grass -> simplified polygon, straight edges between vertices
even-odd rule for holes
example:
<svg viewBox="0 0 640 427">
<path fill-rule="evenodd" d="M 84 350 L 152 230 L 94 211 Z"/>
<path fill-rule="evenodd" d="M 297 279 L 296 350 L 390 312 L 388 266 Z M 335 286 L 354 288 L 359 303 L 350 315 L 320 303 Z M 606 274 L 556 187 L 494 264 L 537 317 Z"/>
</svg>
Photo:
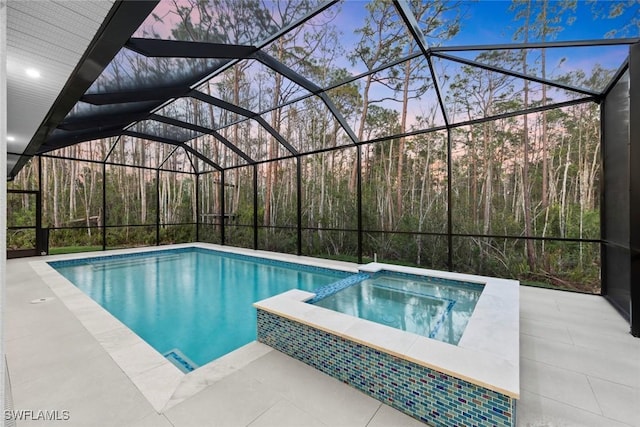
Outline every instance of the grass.
<svg viewBox="0 0 640 427">
<path fill-rule="evenodd" d="M 100 244 L 99 246 L 75 246 L 57 247 L 53 247 L 49 249 L 49 254 L 52 255 L 65 254 L 82 252 L 99 251 L 103 250 Z"/>
</svg>

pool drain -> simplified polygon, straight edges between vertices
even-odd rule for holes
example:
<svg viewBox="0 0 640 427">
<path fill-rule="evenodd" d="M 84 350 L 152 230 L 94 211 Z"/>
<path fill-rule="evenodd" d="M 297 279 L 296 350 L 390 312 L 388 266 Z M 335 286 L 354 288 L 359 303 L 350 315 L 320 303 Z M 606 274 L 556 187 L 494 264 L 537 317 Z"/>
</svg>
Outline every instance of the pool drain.
<svg viewBox="0 0 640 427">
<path fill-rule="evenodd" d="M 183 353 L 179 349 L 175 348 L 163 354 L 163 356 L 176 366 L 181 371 L 186 374 L 198 368 L 198 365 L 192 361 Z"/>
<path fill-rule="evenodd" d="M 42 298 L 38 298 L 30 301 L 31 304 L 38 304 L 43 303 L 49 301 L 53 299 L 53 297 L 44 297 Z"/>
<path fill-rule="evenodd" d="M 390 324 L 394 322 L 395 318 L 395 316 L 389 315 L 383 315 L 382 318 L 383 322 Z"/>
</svg>

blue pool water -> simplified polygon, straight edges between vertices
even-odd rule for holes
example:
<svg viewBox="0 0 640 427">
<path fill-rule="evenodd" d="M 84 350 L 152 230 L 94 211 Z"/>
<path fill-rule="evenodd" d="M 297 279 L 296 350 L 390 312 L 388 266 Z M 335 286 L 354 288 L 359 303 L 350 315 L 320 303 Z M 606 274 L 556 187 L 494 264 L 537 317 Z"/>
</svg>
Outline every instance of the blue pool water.
<svg viewBox="0 0 640 427">
<path fill-rule="evenodd" d="M 197 248 L 167 250 L 135 255 L 53 262 L 50 265 L 156 349 L 178 365 L 184 360 L 201 366 L 256 339 L 256 313 L 252 303 L 293 288 L 311 291 L 345 277 L 351 273 L 265 260 L 247 256 L 229 254 Z"/>
<path fill-rule="evenodd" d="M 411 275 L 399 275 L 391 273 L 382 273 L 345 288 L 314 302 L 315 305 L 330 309 L 452 344 L 457 344 L 461 337 L 483 289 L 484 285 Z"/>
</svg>

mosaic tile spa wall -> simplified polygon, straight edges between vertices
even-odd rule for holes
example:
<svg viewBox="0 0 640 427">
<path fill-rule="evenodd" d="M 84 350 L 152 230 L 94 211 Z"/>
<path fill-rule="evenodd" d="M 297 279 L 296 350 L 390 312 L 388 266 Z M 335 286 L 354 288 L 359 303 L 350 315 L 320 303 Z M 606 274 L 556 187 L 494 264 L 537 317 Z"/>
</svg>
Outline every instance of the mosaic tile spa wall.
<svg viewBox="0 0 640 427">
<path fill-rule="evenodd" d="M 258 310 L 258 341 L 270 346 L 332 376 L 413 417 L 434 426 L 515 426 L 515 399 L 496 392 L 396 357 L 334 335 L 262 310 Z"/>
</svg>

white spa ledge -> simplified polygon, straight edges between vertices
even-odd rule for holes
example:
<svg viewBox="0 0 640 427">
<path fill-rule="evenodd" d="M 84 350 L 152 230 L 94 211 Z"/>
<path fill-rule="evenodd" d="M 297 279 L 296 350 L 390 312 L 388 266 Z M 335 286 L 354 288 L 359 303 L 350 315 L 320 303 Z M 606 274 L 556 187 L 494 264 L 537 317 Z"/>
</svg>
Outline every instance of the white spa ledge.
<svg viewBox="0 0 640 427">
<path fill-rule="evenodd" d="M 486 388 L 516 399 L 520 395 L 519 378 L 519 282 L 517 281 L 376 263 L 361 266 L 360 271 L 372 273 L 385 270 L 484 284 L 484 288 L 458 345 L 453 345 L 307 303 L 316 294 L 299 290 L 292 290 L 255 303 L 256 308 L 341 337 Z"/>
</svg>

